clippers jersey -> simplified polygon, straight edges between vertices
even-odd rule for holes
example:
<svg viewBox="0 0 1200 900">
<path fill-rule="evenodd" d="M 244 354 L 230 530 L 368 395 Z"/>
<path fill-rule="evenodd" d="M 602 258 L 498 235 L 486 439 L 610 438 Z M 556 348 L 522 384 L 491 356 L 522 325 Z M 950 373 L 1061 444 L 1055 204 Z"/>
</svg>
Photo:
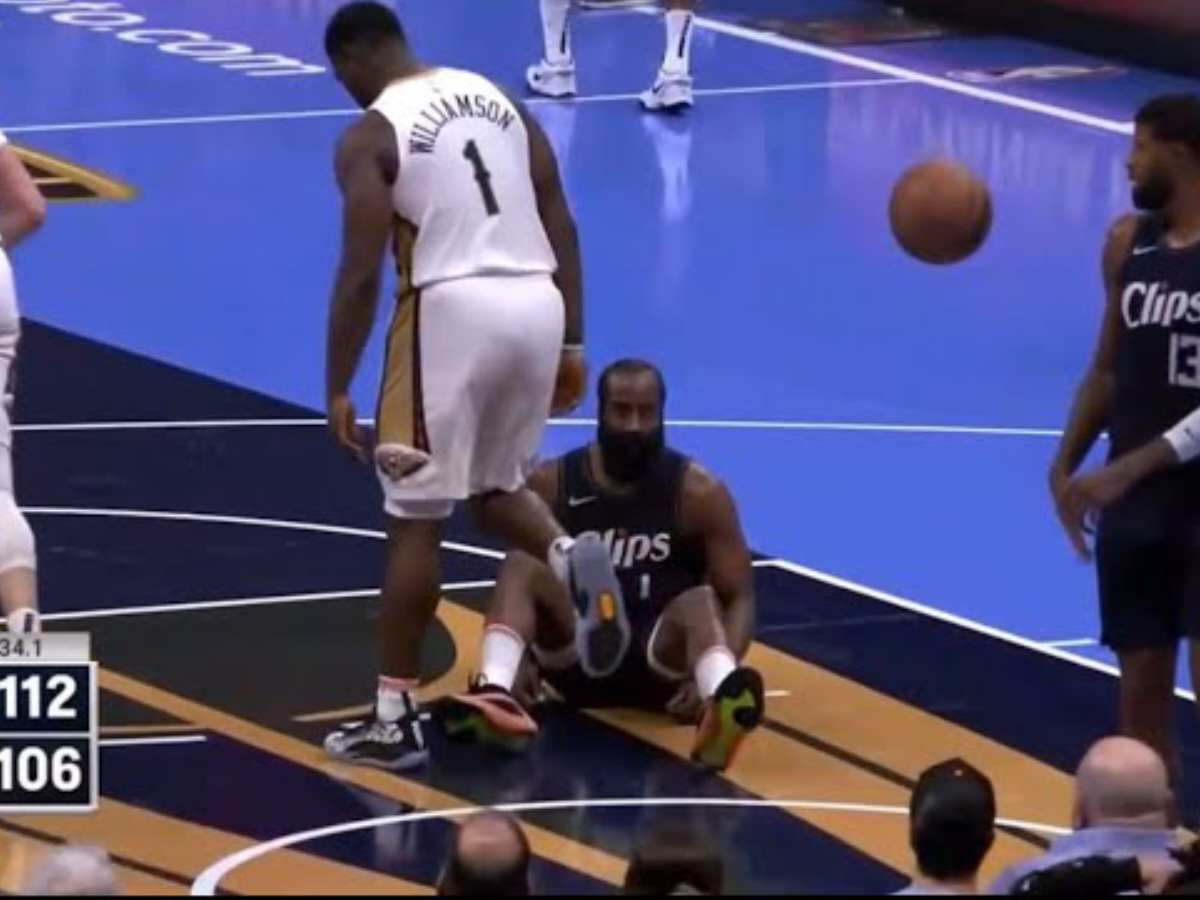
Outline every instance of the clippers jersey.
<svg viewBox="0 0 1200 900">
<path fill-rule="evenodd" d="M 609 549 L 631 618 L 656 618 L 677 595 L 707 582 L 707 561 L 702 541 L 684 532 L 680 511 L 683 482 L 690 459 L 666 448 L 655 469 L 632 494 L 622 495 L 607 494 L 592 477 L 587 446 L 567 454 L 560 460 L 558 500 L 554 511 L 566 531 L 573 536 L 586 532 L 597 533 Z"/>
<path fill-rule="evenodd" d="M 1120 305 L 1120 329 L 1115 366 L 1116 386 L 1110 424 L 1113 458 L 1119 457 L 1159 437 L 1200 406 L 1200 243 L 1177 251 L 1165 243 L 1165 224 L 1159 216 L 1142 217 L 1122 274 Z"/>
</svg>

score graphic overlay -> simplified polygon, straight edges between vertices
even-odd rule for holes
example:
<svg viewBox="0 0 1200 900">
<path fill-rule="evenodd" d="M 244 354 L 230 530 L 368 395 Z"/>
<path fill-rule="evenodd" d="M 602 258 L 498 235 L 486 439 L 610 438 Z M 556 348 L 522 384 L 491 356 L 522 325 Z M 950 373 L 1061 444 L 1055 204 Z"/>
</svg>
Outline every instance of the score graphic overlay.
<svg viewBox="0 0 1200 900">
<path fill-rule="evenodd" d="M 98 802 L 98 702 L 97 665 L 90 660 L 90 640 L 87 634 L 13 634 L 0 631 L 0 814 L 94 811 Z"/>
</svg>

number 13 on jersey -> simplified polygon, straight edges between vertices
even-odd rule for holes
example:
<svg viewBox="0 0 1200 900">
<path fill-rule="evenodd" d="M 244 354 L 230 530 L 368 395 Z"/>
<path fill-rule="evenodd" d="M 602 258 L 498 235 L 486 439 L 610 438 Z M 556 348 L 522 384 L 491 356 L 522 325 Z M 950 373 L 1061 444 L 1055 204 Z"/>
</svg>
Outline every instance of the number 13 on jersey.
<svg viewBox="0 0 1200 900">
<path fill-rule="evenodd" d="M 21 662 L 0 659 L 0 814 L 27 812 L 86 812 L 96 809 L 98 797 L 98 717 L 96 665 L 91 662 Z"/>
</svg>

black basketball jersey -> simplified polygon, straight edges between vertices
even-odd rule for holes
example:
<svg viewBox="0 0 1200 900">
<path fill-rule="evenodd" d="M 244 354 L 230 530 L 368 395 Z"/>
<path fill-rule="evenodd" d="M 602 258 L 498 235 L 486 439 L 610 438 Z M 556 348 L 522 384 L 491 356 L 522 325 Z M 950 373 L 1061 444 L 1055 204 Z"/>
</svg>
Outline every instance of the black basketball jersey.
<svg viewBox="0 0 1200 900">
<path fill-rule="evenodd" d="M 598 533 L 609 549 L 631 614 L 642 612 L 657 615 L 676 595 L 706 582 L 707 569 L 702 539 L 684 533 L 680 512 L 684 475 L 691 460 L 670 449 L 664 450 L 654 471 L 631 494 L 614 495 L 603 490 L 592 475 L 587 447 L 570 452 L 560 460 L 558 497 L 555 512 L 565 530 L 574 536 L 587 532 Z"/>
<path fill-rule="evenodd" d="M 1200 406 L 1200 243 L 1184 249 L 1172 249 L 1165 243 L 1165 225 L 1161 217 L 1152 215 L 1141 218 L 1121 277 L 1119 332 L 1115 368 L 1116 384 L 1109 425 L 1114 459 L 1156 439 Z"/>
</svg>

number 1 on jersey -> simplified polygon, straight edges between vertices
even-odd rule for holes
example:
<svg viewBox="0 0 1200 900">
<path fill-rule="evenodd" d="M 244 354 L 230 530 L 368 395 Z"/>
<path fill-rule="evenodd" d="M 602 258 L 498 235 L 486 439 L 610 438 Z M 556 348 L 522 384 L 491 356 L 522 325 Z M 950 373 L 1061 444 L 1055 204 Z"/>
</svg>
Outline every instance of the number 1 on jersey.
<svg viewBox="0 0 1200 900">
<path fill-rule="evenodd" d="M 466 144 L 463 154 L 466 159 L 471 162 L 474 169 L 475 177 L 480 189 L 488 216 L 497 216 L 500 211 L 498 203 L 491 184 L 491 174 L 486 167 L 481 154 L 475 141 L 471 140 Z"/>
</svg>

